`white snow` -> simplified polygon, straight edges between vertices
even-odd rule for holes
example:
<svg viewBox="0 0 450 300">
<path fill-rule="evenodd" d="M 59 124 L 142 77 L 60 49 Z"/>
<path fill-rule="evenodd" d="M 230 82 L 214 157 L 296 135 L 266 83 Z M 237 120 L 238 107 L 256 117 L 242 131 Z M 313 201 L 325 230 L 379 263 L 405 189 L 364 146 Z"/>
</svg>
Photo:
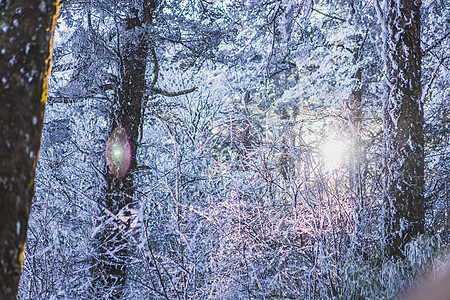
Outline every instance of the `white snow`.
<svg viewBox="0 0 450 300">
<path fill-rule="evenodd" d="M 16 60 L 16 58 L 14 54 L 10 60 L 9 59 L 9 63 L 12 67 L 17 61 Z"/>
<path fill-rule="evenodd" d="M 41 1 L 40 5 L 39 3 L 39 8 L 41 12 L 45 13 L 46 11 L 46 5 L 45 1 Z"/>
<path fill-rule="evenodd" d="M 16 227 L 17 233 L 19 236 L 20 232 L 21 225 L 19 221 L 16 223 Z"/>
</svg>

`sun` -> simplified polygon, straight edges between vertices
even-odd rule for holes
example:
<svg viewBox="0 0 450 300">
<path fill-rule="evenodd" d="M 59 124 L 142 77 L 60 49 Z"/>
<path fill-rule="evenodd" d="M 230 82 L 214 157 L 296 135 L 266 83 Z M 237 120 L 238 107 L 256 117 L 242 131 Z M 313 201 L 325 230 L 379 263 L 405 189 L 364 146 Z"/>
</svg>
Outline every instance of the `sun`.
<svg viewBox="0 0 450 300">
<path fill-rule="evenodd" d="M 323 159 L 325 169 L 330 172 L 331 172 L 337 169 L 342 165 L 346 151 L 346 146 L 344 142 L 337 140 L 329 140 L 319 148 Z"/>
</svg>

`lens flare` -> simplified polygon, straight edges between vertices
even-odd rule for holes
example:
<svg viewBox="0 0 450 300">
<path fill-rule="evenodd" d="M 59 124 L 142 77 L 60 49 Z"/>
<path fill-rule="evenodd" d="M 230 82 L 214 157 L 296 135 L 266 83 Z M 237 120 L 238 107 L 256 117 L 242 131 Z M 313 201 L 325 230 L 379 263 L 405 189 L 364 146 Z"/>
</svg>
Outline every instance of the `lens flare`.
<svg viewBox="0 0 450 300">
<path fill-rule="evenodd" d="M 345 144 L 341 141 L 335 140 L 330 140 L 321 146 L 321 152 L 324 162 L 324 166 L 327 171 L 333 171 L 337 169 L 342 165 L 344 157 L 346 150 Z"/>
<path fill-rule="evenodd" d="M 112 147 L 112 151 L 111 154 L 114 161 L 118 162 L 122 159 L 123 151 L 118 145 L 114 144 Z"/>
<path fill-rule="evenodd" d="M 131 144 L 127 135 L 126 130 L 122 125 L 118 125 L 111 133 L 106 144 L 105 155 L 107 166 L 110 171 L 116 178 L 121 179 L 125 177 L 129 170 L 131 162 L 132 156 Z"/>
</svg>

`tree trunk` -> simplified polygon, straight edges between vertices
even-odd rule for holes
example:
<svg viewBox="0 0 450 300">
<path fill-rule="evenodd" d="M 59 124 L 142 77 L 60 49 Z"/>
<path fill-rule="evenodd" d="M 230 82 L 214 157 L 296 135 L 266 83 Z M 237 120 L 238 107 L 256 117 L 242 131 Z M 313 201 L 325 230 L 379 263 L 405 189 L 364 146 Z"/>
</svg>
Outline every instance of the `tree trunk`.
<svg viewBox="0 0 450 300">
<path fill-rule="evenodd" d="M 351 159 L 349 172 L 350 186 L 354 207 L 355 226 L 352 244 L 356 251 L 360 252 L 366 250 L 362 248 L 363 235 L 363 215 L 365 206 L 364 205 L 364 167 L 365 153 L 363 147 L 363 142 L 361 136 L 361 132 L 363 112 L 362 90 L 361 89 L 362 79 L 361 75 L 362 71 L 360 66 L 353 76 L 356 82 L 355 87 L 350 96 L 349 103 L 349 121 L 351 137 Z M 359 54 L 354 54 L 354 64 L 358 63 L 360 58 Z"/>
<path fill-rule="evenodd" d="M 135 204 L 133 200 L 135 189 L 133 177 L 137 164 L 137 151 L 141 125 L 143 117 L 142 112 L 146 82 L 145 77 L 149 48 L 148 38 L 143 30 L 136 34 L 136 29 L 152 23 L 153 13 L 156 7 L 155 1 L 144 0 L 140 9 L 141 13 L 137 10 L 131 9 L 125 21 L 125 30 L 124 34 L 127 41 L 122 47 L 121 63 L 120 68 L 121 82 L 112 111 L 112 126 L 111 131 L 121 124 L 125 128 L 130 139 L 132 150 L 132 158 L 129 173 L 122 179 L 118 179 L 108 172 L 105 177 L 106 181 L 105 198 L 100 200 L 100 206 L 116 216 L 120 213 L 128 217 L 132 214 L 130 210 Z M 125 288 L 127 267 L 129 225 L 116 218 L 110 219 L 110 216 L 103 216 L 103 220 L 109 219 L 97 236 L 99 256 L 97 265 L 94 269 L 94 294 L 104 298 L 106 290 L 110 299 L 118 299 L 123 297 Z M 131 217 L 128 222 L 132 221 Z"/>
<path fill-rule="evenodd" d="M 34 183 L 35 169 L 39 153 L 45 103 L 47 98 L 48 77 L 51 69 L 51 46 L 59 4 L 59 0 L 26 0 L 6 1 L 0 0 L 0 136 L 0 299 L 16 299 L 26 238 L 31 203 L 34 192 Z"/>
<path fill-rule="evenodd" d="M 424 232 L 424 167 L 423 104 L 421 100 L 421 80 L 420 17 L 421 0 L 385 0 L 383 10 L 383 31 L 385 74 L 383 111 L 384 147 L 384 175 L 383 190 L 384 212 L 384 245 L 386 254 L 390 257 L 398 258 L 404 256 L 404 245 L 418 234 Z"/>
</svg>

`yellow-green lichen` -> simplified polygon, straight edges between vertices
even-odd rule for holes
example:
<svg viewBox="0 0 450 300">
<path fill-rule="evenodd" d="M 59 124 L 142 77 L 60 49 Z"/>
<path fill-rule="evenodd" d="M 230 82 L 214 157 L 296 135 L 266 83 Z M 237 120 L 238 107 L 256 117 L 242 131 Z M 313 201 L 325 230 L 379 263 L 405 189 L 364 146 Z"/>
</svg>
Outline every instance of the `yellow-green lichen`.
<svg viewBox="0 0 450 300">
<path fill-rule="evenodd" d="M 51 32 L 51 36 L 49 44 L 49 55 L 45 61 L 46 70 L 44 76 L 43 88 L 43 92 L 41 98 L 41 102 L 45 104 L 47 100 L 48 96 L 48 79 L 51 72 L 52 67 L 51 65 L 52 55 L 53 37 L 55 29 L 57 18 L 58 17 L 60 8 L 62 4 L 59 0 L 56 0 L 55 4 L 56 10 L 54 14 L 51 22 L 51 26 L 47 30 Z"/>
</svg>

